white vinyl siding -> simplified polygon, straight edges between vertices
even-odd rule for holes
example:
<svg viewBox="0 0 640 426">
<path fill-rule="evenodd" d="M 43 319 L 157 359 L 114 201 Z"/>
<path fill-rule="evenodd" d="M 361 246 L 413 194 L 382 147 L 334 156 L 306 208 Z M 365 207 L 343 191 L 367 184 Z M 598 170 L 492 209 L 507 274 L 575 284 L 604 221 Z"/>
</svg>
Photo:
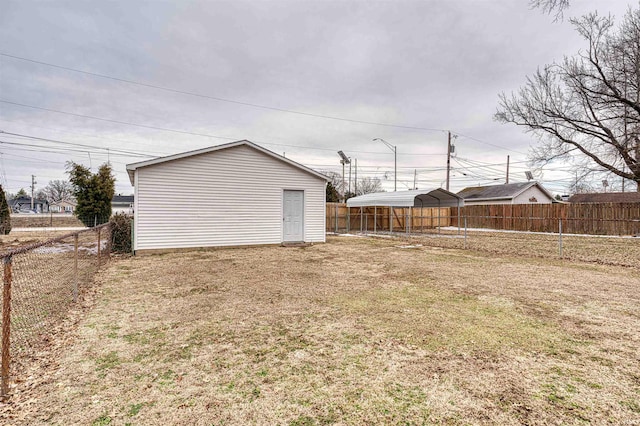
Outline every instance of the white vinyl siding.
<svg viewBox="0 0 640 426">
<path fill-rule="evenodd" d="M 525 204 L 551 204 L 553 201 L 546 193 L 535 186 L 532 186 L 514 198 L 486 199 L 465 199 L 464 203 L 468 206 L 471 205 L 480 205 Z M 536 203 L 528 200 L 532 197 L 536 199 Z"/>
<path fill-rule="evenodd" d="M 135 172 L 135 250 L 175 248 L 275 244 L 283 242 L 283 190 L 304 190 L 304 242 L 325 242 L 325 181 L 319 177 L 246 145 L 237 146 L 138 168 Z"/>
<path fill-rule="evenodd" d="M 537 187 L 533 186 L 517 196 L 513 201 L 513 204 L 549 204 L 553 202 L 553 199 L 549 198 L 549 196 Z M 537 201 L 530 201 L 533 197 Z"/>
</svg>

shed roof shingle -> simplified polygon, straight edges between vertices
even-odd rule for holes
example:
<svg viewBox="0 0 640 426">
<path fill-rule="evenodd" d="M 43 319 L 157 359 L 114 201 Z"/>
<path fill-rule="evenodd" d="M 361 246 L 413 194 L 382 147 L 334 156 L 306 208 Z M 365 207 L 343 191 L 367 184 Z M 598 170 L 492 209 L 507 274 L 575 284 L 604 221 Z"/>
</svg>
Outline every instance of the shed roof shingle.
<svg viewBox="0 0 640 426">
<path fill-rule="evenodd" d="M 466 200 L 489 199 L 508 199 L 513 198 L 529 187 L 537 184 L 537 182 L 524 182 L 520 183 L 516 183 L 498 185 L 471 187 L 468 187 L 458 192 L 458 195 Z"/>
<path fill-rule="evenodd" d="M 572 203 L 627 203 L 640 202 L 640 192 L 611 192 L 609 193 L 592 193 L 576 194 L 570 197 L 568 201 Z"/>
</svg>

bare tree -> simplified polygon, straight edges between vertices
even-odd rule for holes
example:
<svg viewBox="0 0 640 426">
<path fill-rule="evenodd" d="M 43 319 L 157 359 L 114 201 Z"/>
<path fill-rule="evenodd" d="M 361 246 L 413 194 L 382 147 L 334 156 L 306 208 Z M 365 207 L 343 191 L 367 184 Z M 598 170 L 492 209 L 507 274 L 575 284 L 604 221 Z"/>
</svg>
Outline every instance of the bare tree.
<svg viewBox="0 0 640 426">
<path fill-rule="evenodd" d="M 382 185 L 380 179 L 376 177 L 370 178 L 372 177 L 365 177 L 360 180 L 357 187 L 357 191 L 356 195 L 362 195 L 370 193 L 378 192 L 382 192 Z"/>
<path fill-rule="evenodd" d="M 612 17 L 602 17 L 594 13 L 572 21 L 578 32 L 587 41 L 587 49 L 572 57 L 565 57 L 562 63 L 549 65 L 537 71 L 518 92 L 509 96 L 501 93 L 499 106 L 495 118 L 504 123 L 513 123 L 540 136 L 540 144 L 531 152 L 532 161 L 540 165 L 558 158 L 587 159 L 599 169 L 635 182 L 640 192 L 640 10 L 629 9 L 619 29 L 615 29 Z"/>
<path fill-rule="evenodd" d="M 343 183 L 343 178 L 341 174 L 336 172 L 330 171 L 322 171 L 320 172 L 330 179 L 329 181 L 339 194 L 343 197 L 345 193 L 345 189 Z"/>
<path fill-rule="evenodd" d="M 38 198 L 44 198 L 50 203 L 57 203 L 63 201 L 69 201 L 74 199 L 73 192 L 73 188 L 70 182 L 62 180 L 51 180 L 49 184 L 38 192 Z"/>
<path fill-rule="evenodd" d="M 563 18 L 563 14 L 564 10 L 568 8 L 570 4 L 570 0 L 530 0 L 529 4 L 533 8 L 537 8 L 542 9 L 543 12 L 550 15 L 554 15 L 555 20 L 559 20 Z"/>
</svg>

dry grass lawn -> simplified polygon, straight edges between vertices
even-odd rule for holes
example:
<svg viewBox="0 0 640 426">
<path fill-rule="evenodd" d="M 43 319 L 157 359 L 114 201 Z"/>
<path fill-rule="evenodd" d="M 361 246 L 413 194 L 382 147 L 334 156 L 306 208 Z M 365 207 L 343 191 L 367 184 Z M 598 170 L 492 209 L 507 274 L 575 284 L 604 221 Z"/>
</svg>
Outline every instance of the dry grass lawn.
<svg viewBox="0 0 640 426">
<path fill-rule="evenodd" d="M 305 248 L 270 247 L 191 252 L 131 258 L 117 261 L 98 275 L 99 289 L 89 309 L 81 315 L 71 339 L 62 340 L 50 349 L 55 361 L 37 379 L 23 372 L 12 400 L 1 412 L 7 424 L 92 424 L 294 425 L 453 424 L 640 424 L 640 269 L 634 268 L 423 247 L 402 247 L 402 240 L 333 237 L 327 243 Z"/>
</svg>

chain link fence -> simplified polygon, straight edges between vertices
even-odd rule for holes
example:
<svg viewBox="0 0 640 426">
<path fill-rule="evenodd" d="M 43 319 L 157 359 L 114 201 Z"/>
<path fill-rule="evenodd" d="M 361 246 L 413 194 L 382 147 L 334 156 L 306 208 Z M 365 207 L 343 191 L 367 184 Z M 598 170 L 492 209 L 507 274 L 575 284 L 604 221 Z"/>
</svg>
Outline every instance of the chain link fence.
<svg viewBox="0 0 640 426">
<path fill-rule="evenodd" d="M 51 212 L 47 213 L 34 213 L 24 214 L 26 213 L 10 214 L 11 228 L 16 229 L 32 228 L 36 229 L 41 228 L 66 228 L 93 227 L 105 223 L 109 221 L 110 216 L 89 215 L 81 217 L 68 213 L 58 213 Z"/>
<path fill-rule="evenodd" d="M 632 267 L 640 267 L 640 214 L 636 213 L 638 206 L 634 206 L 621 218 L 611 219 L 597 216 L 576 218 L 554 218 L 543 216 L 518 217 L 481 215 L 475 216 L 460 213 L 454 208 L 391 208 L 387 207 L 349 208 L 343 205 L 332 205 L 327 208 L 327 232 L 337 234 L 353 233 L 372 236 L 400 238 L 408 244 L 457 249 L 467 249 L 504 255 L 539 257 L 543 258 L 573 260 Z M 611 232 L 619 230 L 621 235 L 601 235 L 604 228 Z M 591 234 L 575 234 L 576 230 L 586 231 Z M 476 229 L 469 224 L 482 225 Z"/>
<path fill-rule="evenodd" d="M 111 247 L 111 228 L 108 223 L 0 253 L 0 257 L 4 269 L 2 299 L 2 346 L 1 395 L 4 399 L 9 394 L 10 364 L 12 370 L 20 368 L 23 361 L 35 355 L 46 342 L 46 333 L 60 323 L 74 303 L 78 301 L 92 284 L 95 273 L 109 258 Z"/>
</svg>

